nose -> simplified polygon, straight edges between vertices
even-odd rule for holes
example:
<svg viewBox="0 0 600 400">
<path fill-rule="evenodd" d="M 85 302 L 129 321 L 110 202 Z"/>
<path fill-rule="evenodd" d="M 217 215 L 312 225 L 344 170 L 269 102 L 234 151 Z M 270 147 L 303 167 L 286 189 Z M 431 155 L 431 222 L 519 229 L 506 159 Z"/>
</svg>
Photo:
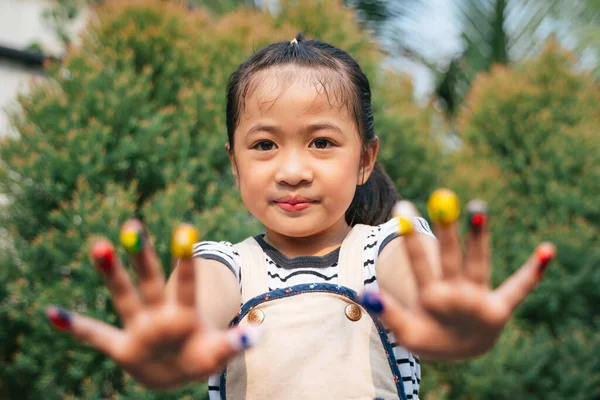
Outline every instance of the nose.
<svg viewBox="0 0 600 400">
<path fill-rule="evenodd" d="M 308 158 L 299 151 L 291 151 L 285 154 L 281 154 L 280 164 L 275 175 L 276 182 L 280 184 L 286 184 L 292 186 L 296 186 L 304 182 L 309 184 L 313 179 L 313 173 Z"/>
</svg>

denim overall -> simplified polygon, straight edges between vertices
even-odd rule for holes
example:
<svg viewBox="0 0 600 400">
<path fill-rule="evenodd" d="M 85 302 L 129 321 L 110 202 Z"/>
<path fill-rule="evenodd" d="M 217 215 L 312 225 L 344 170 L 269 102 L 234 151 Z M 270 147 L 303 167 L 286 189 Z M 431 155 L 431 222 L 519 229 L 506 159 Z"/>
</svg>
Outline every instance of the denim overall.
<svg viewBox="0 0 600 400">
<path fill-rule="evenodd" d="M 357 224 L 342 243 L 338 264 L 338 284 L 321 283 L 297 285 L 269 292 L 266 259 L 260 246 L 252 237 L 235 245 L 242 259 L 242 305 L 239 315 L 232 321 L 232 325 L 262 324 L 263 337 L 255 346 L 230 361 L 220 378 L 221 395 L 223 399 L 334 399 L 406 399 L 400 374 L 385 329 L 379 320 L 373 319 L 357 301 L 357 292 L 363 291 L 363 249 L 370 227 Z"/>
</svg>

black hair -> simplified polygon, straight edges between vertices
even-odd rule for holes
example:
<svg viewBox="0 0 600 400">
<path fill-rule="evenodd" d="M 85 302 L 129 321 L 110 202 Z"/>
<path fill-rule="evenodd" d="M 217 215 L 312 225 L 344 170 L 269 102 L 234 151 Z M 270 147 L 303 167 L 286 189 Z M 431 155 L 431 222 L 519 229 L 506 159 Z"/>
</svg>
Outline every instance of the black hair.
<svg viewBox="0 0 600 400">
<path fill-rule="evenodd" d="M 329 44 L 315 40 L 304 40 L 301 32 L 290 42 L 278 42 L 266 46 L 256 52 L 231 75 L 227 89 L 226 123 L 228 135 L 229 149 L 233 151 L 234 133 L 246 100 L 258 86 L 255 78 L 258 72 L 277 66 L 294 66 L 308 68 L 323 72 L 317 79 L 320 87 L 330 96 L 329 89 L 335 89 L 335 93 L 348 108 L 355 121 L 364 151 L 376 138 L 374 128 L 370 85 L 366 76 L 356 61 L 347 53 Z M 345 215 L 346 221 L 351 227 L 356 224 L 377 225 L 389 220 L 394 205 L 399 197 L 390 178 L 377 162 L 368 180 L 362 185 L 357 186 L 353 200 Z"/>
</svg>

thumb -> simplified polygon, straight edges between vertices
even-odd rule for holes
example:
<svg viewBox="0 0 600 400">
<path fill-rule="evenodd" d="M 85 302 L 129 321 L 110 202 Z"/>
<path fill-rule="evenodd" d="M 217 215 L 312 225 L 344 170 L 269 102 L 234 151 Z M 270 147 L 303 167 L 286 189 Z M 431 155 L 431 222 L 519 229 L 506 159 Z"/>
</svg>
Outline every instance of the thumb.
<svg viewBox="0 0 600 400">
<path fill-rule="evenodd" d="M 262 338 L 262 327 L 254 324 L 250 324 L 245 326 L 237 326 L 225 332 L 219 332 L 211 337 L 206 344 L 210 351 L 212 360 L 211 364 L 217 366 L 217 369 L 223 369 L 229 360 L 238 354 L 255 345 Z"/>
</svg>

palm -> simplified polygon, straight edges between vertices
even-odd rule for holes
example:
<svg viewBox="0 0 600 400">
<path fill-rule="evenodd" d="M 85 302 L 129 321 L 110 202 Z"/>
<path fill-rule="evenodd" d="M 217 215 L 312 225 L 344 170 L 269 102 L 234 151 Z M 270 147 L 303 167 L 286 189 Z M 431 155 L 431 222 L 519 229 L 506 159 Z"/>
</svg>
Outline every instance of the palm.
<svg viewBox="0 0 600 400">
<path fill-rule="evenodd" d="M 134 319 L 126 329 L 113 356 L 134 378 L 143 383 L 155 385 L 162 387 L 170 387 L 179 383 L 182 376 L 186 376 L 200 378 L 211 370 L 217 367 L 210 359 L 207 343 L 214 342 L 218 337 L 218 333 L 202 325 L 195 310 L 171 305 L 162 306 L 142 312 Z"/>
<path fill-rule="evenodd" d="M 471 226 L 466 242 L 467 254 L 463 257 L 456 221 L 445 224 L 437 224 L 436 231 L 438 237 L 436 263 L 432 265 L 432 258 L 426 256 L 423 244 L 423 235 L 409 233 L 403 238 L 418 288 L 417 301 L 410 307 L 399 306 L 392 296 L 382 293 L 385 306 L 382 318 L 395 334 L 397 341 L 410 350 L 425 357 L 436 359 L 457 359 L 470 357 L 481 354 L 491 348 L 513 311 L 535 286 L 548 262 L 554 255 L 554 247 L 550 244 L 542 244 L 534 255 L 514 274 L 495 290 L 490 289 L 490 259 L 489 234 L 485 225 Z M 407 210 L 417 210 L 409 206 Z M 480 201 L 475 205 L 482 206 Z"/>
<path fill-rule="evenodd" d="M 411 326 L 413 333 L 409 346 L 413 348 L 416 353 L 425 353 L 432 350 L 439 353 L 448 348 L 465 353 L 478 352 L 489 348 L 492 344 L 510 315 L 506 305 L 494 297 L 493 293 L 487 288 L 464 279 L 448 282 L 443 281 L 432 283 L 422 290 L 419 301 L 415 307 L 409 311 L 412 319 Z"/>
<path fill-rule="evenodd" d="M 125 241 L 129 243 L 133 267 L 139 277 L 139 290 L 135 288 L 127 272 L 116 257 L 111 243 L 104 239 L 97 241 L 92 249 L 92 257 L 105 279 L 107 285 L 113 295 L 113 301 L 123 324 L 123 330 L 94 319 L 54 308 L 49 310 L 48 314 L 53 323 L 79 339 L 88 343 L 105 353 L 119 364 L 139 382 L 151 389 L 169 389 L 204 379 L 209 375 L 220 371 L 230 358 L 249 344 L 246 333 L 239 328 L 224 332 L 204 323 L 196 300 L 196 288 L 195 269 L 191 255 L 192 242 L 183 240 L 186 244 L 185 255 L 180 258 L 172 280 L 174 286 L 166 287 L 159 260 L 151 245 L 145 241 L 141 244 L 140 236 L 143 229 L 139 221 L 131 220 L 124 225 Z"/>
</svg>

